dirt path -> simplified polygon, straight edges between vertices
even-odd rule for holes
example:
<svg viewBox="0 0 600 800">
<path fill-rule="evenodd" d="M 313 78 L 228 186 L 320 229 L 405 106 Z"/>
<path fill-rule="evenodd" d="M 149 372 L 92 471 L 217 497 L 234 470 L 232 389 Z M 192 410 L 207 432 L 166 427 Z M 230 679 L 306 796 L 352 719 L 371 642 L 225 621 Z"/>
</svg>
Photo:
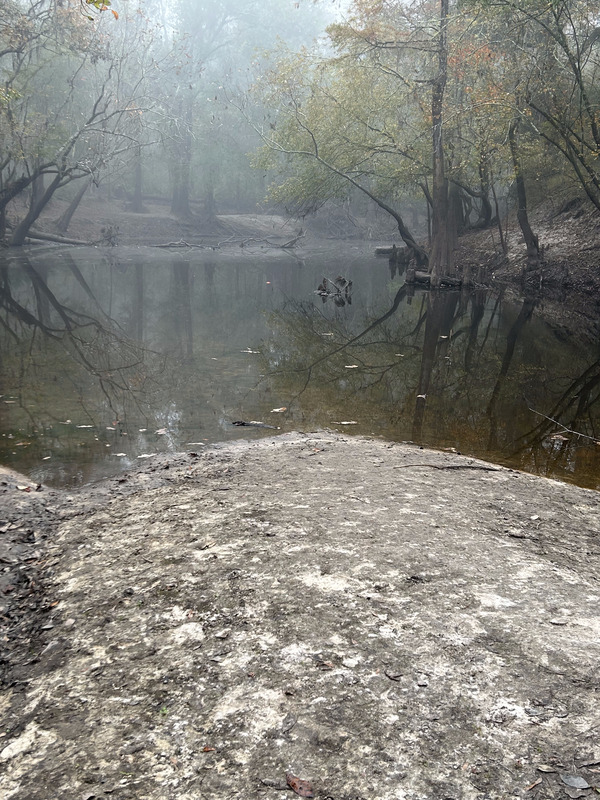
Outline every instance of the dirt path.
<svg viewBox="0 0 600 800">
<path fill-rule="evenodd" d="M 416 800 L 584 797 L 600 786 L 600 502 L 596 493 L 451 454 L 324 432 L 217 446 L 202 453 L 158 458 L 137 473 L 69 494 L 6 490 L 3 497 L 5 524 L 33 532 L 31 560 L 43 558 L 44 597 L 37 600 L 36 628 L 12 622 L 0 737 L 0 795 L 7 800 L 264 798 L 278 800 L 298 794 L 338 800 Z"/>
</svg>

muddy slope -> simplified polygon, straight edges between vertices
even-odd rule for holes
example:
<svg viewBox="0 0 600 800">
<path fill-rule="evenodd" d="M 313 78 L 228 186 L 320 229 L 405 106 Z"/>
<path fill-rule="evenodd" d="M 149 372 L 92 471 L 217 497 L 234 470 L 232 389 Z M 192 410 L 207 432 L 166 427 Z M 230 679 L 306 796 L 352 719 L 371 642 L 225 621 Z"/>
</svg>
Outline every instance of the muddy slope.
<svg viewBox="0 0 600 800">
<path fill-rule="evenodd" d="M 45 503 L 56 530 L 43 550 L 47 607 L 42 627 L 23 650 L 16 640 L 3 701 L 0 740 L 0 795 L 8 800 L 119 798 L 190 800 L 239 797 L 278 800 L 295 795 L 346 800 L 551 798 L 589 796 L 600 783 L 600 583 L 600 502 L 596 493 L 454 455 L 320 431 L 215 447 L 199 454 L 157 459 L 138 472 L 76 493 L 54 493 Z"/>
</svg>

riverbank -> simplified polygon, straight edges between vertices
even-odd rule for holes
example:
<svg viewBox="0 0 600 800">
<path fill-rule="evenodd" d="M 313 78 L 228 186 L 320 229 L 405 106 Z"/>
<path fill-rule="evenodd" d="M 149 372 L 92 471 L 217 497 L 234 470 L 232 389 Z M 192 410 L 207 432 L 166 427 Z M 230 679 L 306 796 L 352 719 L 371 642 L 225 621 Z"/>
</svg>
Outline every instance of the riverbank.
<svg viewBox="0 0 600 800">
<path fill-rule="evenodd" d="M 285 797 L 284 791 L 335 800 L 542 797 L 587 796 L 600 784 L 598 738 L 600 507 L 599 494 L 461 456 L 370 439 L 346 437 L 325 431 L 215 446 L 198 453 L 154 457 L 144 468 L 75 492 L 58 492 L 6 480 L 1 499 L 5 529 L 29 535 L 30 580 L 13 587 L 27 612 L 9 626 L 0 754 L 2 796 L 35 800 L 63 797 L 171 798 Z"/>
<path fill-rule="evenodd" d="M 199 212 L 185 220 L 170 213 L 168 203 L 155 199 L 145 202 L 145 213 L 134 213 L 126 199 L 107 201 L 98 197 L 88 197 L 80 204 L 65 235 L 79 241 L 130 246 L 156 246 L 221 248 L 247 246 L 277 248 L 288 246 L 299 253 L 325 240 L 340 239 L 372 241 L 374 252 L 376 243 L 403 246 L 395 226 L 385 217 L 379 218 L 377 224 L 353 218 L 352 224 L 344 216 L 329 224 L 327 215 L 299 220 L 275 214 L 252 213 L 219 215 L 211 220 L 203 219 Z M 514 215 L 503 221 L 503 231 L 507 252 L 503 252 L 498 226 L 465 232 L 459 239 L 456 261 L 459 271 L 468 271 L 476 283 L 498 286 L 512 285 L 559 299 L 575 294 L 593 308 L 592 315 L 597 313 L 600 293 L 600 214 L 591 204 L 578 197 L 562 195 L 552 198 L 530 211 L 530 221 L 542 248 L 543 262 L 539 270 L 527 274 L 526 281 L 522 280 L 526 257 L 522 236 Z M 67 208 L 66 202 L 55 199 L 40 218 L 37 228 L 47 234 L 57 234 L 56 222 Z"/>
</svg>

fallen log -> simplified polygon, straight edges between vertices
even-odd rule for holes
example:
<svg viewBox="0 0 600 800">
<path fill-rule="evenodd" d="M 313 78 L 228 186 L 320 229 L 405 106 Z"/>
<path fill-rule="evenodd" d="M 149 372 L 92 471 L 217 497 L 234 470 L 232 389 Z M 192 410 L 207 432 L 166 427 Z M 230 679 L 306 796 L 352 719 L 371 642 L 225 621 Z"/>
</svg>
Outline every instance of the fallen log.
<svg viewBox="0 0 600 800">
<path fill-rule="evenodd" d="M 406 275 L 406 284 L 416 283 L 424 285 L 430 285 L 431 279 L 430 273 L 425 272 L 412 269 L 408 269 Z M 444 276 L 440 278 L 439 285 L 442 286 L 459 288 L 462 284 L 462 279 L 452 276 Z"/>
<path fill-rule="evenodd" d="M 26 239 L 32 239 L 46 241 L 63 244 L 86 246 L 93 246 L 95 243 L 87 241 L 72 239 L 56 235 L 30 231 L 27 235 Z"/>
<path fill-rule="evenodd" d="M 213 249 L 217 249 L 217 246 L 212 247 L 209 245 L 190 243 L 183 240 L 178 240 L 180 241 L 172 242 L 162 243 L 150 245 L 151 247 L 160 248 L 176 248 L 180 247 L 193 248 L 206 249 L 210 248 Z"/>
</svg>

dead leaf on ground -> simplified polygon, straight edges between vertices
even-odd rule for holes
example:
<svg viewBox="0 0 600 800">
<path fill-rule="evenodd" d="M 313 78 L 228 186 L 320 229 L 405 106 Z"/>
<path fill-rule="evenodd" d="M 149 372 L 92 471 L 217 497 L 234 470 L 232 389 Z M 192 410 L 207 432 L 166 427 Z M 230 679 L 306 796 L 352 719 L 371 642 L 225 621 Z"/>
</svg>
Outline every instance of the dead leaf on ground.
<svg viewBox="0 0 600 800">
<path fill-rule="evenodd" d="M 282 407 L 278 408 L 275 408 L 271 410 L 271 413 L 282 413 L 286 411 L 287 409 L 287 407 Z"/>
<path fill-rule="evenodd" d="M 310 783 L 295 776 L 290 773 L 286 773 L 286 780 L 289 787 L 297 794 L 302 797 L 314 797 L 314 793 Z"/>
<path fill-rule="evenodd" d="M 586 789 L 591 788 L 587 781 L 583 778 L 579 776 L 575 775 L 564 774 L 560 774 L 560 778 L 563 783 L 568 786 L 577 789 Z"/>
</svg>

